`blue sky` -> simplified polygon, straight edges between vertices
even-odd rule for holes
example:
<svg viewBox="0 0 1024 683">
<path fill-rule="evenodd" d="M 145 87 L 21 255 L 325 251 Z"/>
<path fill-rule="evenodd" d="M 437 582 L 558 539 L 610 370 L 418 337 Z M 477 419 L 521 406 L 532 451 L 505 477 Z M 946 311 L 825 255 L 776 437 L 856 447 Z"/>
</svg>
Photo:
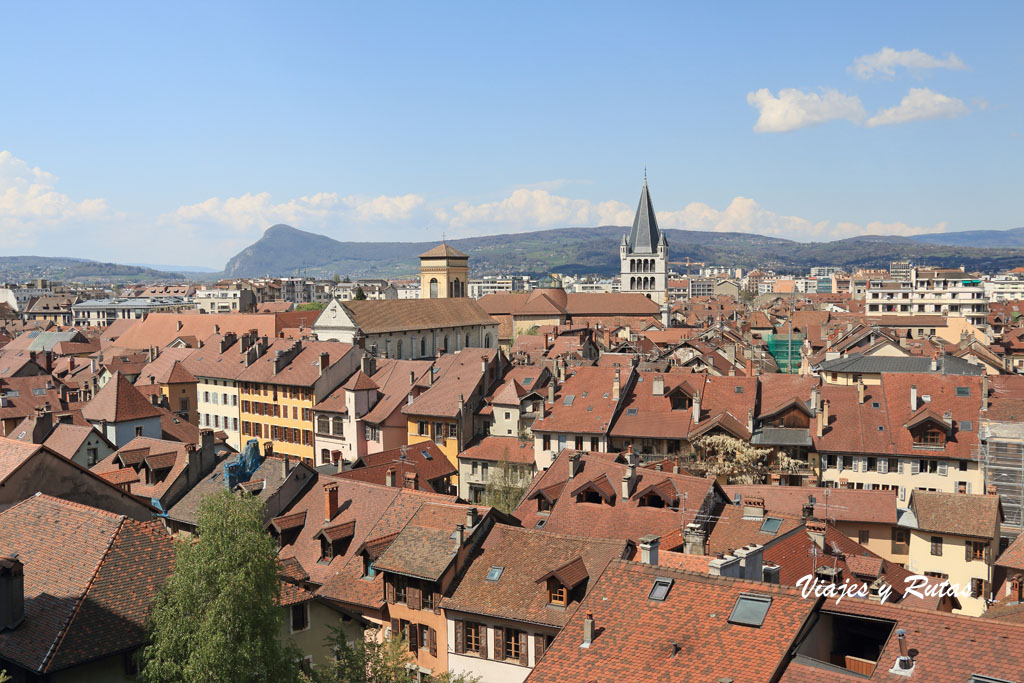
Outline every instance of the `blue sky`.
<svg viewBox="0 0 1024 683">
<path fill-rule="evenodd" d="M 662 226 L 756 232 L 803 240 L 859 235 L 1024 226 L 1024 48 L 1022 3 L 663 3 L 408 3 L 94 3 L 8 3 L 0 10 L 0 236 L 0 254 L 49 254 L 137 262 L 219 266 L 273 223 L 282 222 L 344 240 L 420 240 L 631 220 L 645 165 Z"/>
</svg>

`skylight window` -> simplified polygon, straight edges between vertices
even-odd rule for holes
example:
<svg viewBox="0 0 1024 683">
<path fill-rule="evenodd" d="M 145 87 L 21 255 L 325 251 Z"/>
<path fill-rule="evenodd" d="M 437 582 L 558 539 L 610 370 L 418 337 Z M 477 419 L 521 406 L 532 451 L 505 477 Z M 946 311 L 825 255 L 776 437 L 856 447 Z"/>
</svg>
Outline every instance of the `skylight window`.
<svg viewBox="0 0 1024 683">
<path fill-rule="evenodd" d="M 871 406 L 875 409 L 879 409 L 880 407 L 880 402 L 872 402 Z"/>
<path fill-rule="evenodd" d="M 12 397 L 11 398 L 20 396 L 20 394 L 18 390 L 8 390 L 6 393 L 8 397 Z"/>
<path fill-rule="evenodd" d="M 771 604 L 771 596 L 748 593 L 742 593 L 738 598 L 728 619 L 729 623 L 756 627 L 760 627 L 763 623 Z"/>
<path fill-rule="evenodd" d="M 673 584 L 673 579 L 665 577 L 657 577 L 654 582 L 647 599 L 655 601 L 664 601 L 666 598 L 669 591 Z"/>
<path fill-rule="evenodd" d="M 572 406 L 575 399 L 575 394 L 570 394 L 565 396 L 563 403 L 563 405 L 568 406 Z"/>
<path fill-rule="evenodd" d="M 743 392 L 743 387 L 738 385 L 734 387 L 734 392 L 737 394 L 742 394 Z"/>
<path fill-rule="evenodd" d="M 764 519 L 759 531 L 771 534 L 777 534 L 783 520 L 780 518 L 768 517 Z"/>
<path fill-rule="evenodd" d="M 491 566 L 486 576 L 486 580 L 493 582 L 498 581 L 503 572 L 504 567 L 496 566 Z"/>
<path fill-rule="evenodd" d="M 522 382 L 523 386 L 528 386 L 532 383 L 534 378 L 532 377 L 525 377 Z"/>
<path fill-rule="evenodd" d="M 582 392 L 581 397 L 585 399 L 588 395 L 588 392 Z"/>
<path fill-rule="evenodd" d="M 427 460 L 432 460 L 432 457 L 430 453 L 426 450 L 421 450 L 421 455 Z"/>
<path fill-rule="evenodd" d="M 33 388 L 32 391 L 33 395 L 37 396 L 41 396 L 45 395 L 46 391 L 44 388 L 42 388 L 36 387 L 38 388 Z"/>
<path fill-rule="evenodd" d="M 638 414 L 638 409 L 636 408 L 631 408 L 627 409 L 626 414 L 630 416 L 634 416 Z"/>
<path fill-rule="evenodd" d="M 970 388 L 967 386 L 957 386 L 955 389 L 955 395 L 958 397 L 970 397 Z"/>
<path fill-rule="evenodd" d="M 973 421 L 960 420 L 960 429 L 963 431 L 973 431 Z"/>
</svg>

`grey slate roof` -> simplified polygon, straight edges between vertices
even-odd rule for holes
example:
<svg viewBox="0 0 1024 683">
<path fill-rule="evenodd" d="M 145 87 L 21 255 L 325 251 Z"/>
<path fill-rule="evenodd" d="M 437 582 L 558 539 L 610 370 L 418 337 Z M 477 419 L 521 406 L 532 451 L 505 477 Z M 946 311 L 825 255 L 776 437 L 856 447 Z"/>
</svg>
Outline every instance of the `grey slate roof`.
<svg viewBox="0 0 1024 683">
<path fill-rule="evenodd" d="M 808 447 L 812 445 L 812 441 L 808 429 L 803 429 L 768 427 L 764 427 L 753 434 L 751 440 L 751 445 L 794 446 L 804 446 Z"/>
<path fill-rule="evenodd" d="M 658 244 L 665 239 L 659 230 L 648 187 L 645 179 L 639 203 L 629 238 L 629 254 L 656 254 Z"/>
<path fill-rule="evenodd" d="M 963 359 L 949 355 L 939 356 L 936 370 L 931 369 L 932 358 L 915 356 L 900 357 L 864 356 L 860 354 L 852 354 L 845 358 L 839 358 L 822 362 L 819 367 L 821 371 L 830 372 L 859 373 L 931 373 L 951 375 L 965 375 L 980 376 L 984 370 L 978 365 L 974 365 Z"/>
</svg>

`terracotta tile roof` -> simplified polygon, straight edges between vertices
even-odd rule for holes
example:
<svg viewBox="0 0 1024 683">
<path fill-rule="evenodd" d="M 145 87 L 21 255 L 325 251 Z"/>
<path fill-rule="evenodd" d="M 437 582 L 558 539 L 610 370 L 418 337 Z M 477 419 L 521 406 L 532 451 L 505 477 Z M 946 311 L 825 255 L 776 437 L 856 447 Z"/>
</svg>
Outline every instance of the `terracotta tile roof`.
<svg viewBox="0 0 1024 683">
<path fill-rule="evenodd" d="M 709 562 L 715 557 L 708 555 L 700 555 L 669 551 L 663 548 L 659 550 L 659 566 L 663 566 L 671 568 L 704 574 L 708 574 L 709 570 Z"/>
<path fill-rule="evenodd" d="M 611 426 L 618 403 L 612 396 L 612 391 L 615 373 L 620 372 L 620 391 L 627 391 L 630 380 L 630 371 L 595 367 L 578 367 L 557 389 L 554 403 L 545 403 L 546 417 L 536 419 L 532 428 L 535 432 L 606 434 Z"/>
<path fill-rule="evenodd" d="M 571 560 L 539 577 L 535 582 L 538 583 L 546 582 L 548 578 L 554 578 L 570 590 L 589 578 L 587 567 L 583 560 L 582 556 L 577 556 Z"/>
<path fill-rule="evenodd" d="M 203 377 L 234 380 L 245 368 L 245 354 L 240 352 L 241 344 L 237 339 L 221 353 L 220 349 L 224 334 L 214 334 L 205 338 L 203 344 L 198 348 L 189 351 L 188 355 L 180 363 L 195 377 Z"/>
<path fill-rule="evenodd" d="M 172 538 L 157 524 L 139 522 L 94 508 L 38 494 L 0 513 L 0 546 L 24 563 L 25 619 L 17 628 L 0 633 L 0 657 L 34 672 L 51 673 L 138 647 L 146 641 L 146 621 L 154 596 L 171 573 L 174 555 Z"/>
<path fill-rule="evenodd" d="M 22 442 L 7 438 L 0 438 L 0 482 L 4 481 L 6 478 L 40 450 L 41 446 L 34 444 Z"/>
<path fill-rule="evenodd" d="M 460 459 L 500 462 L 505 459 L 514 464 L 530 465 L 534 464 L 534 455 L 533 444 L 512 436 L 488 436 L 478 438 L 469 444 L 459 455 Z"/>
<path fill-rule="evenodd" d="M 361 456 L 353 465 L 352 469 L 338 474 L 341 478 L 354 478 L 384 485 L 387 468 L 395 468 L 395 486 L 402 486 L 407 472 L 415 472 L 421 489 L 429 491 L 433 489 L 429 486 L 431 482 L 457 474 L 457 470 L 435 443 L 428 441 L 412 445 L 408 445 L 373 454 Z"/>
<path fill-rule="evenodd" d="M 379 400 L 362 418 L 366 422 L 372 424 L 381 424 L 393 415 L 406 401 L 409 393 L 415 385 L 422 381 L 427 372 L 431 371 L 432 362 L 428 361 L 377 359 L 377 369 L 371 378 L 379 388 Z"/>
<path fill-rule="evenodd" d="M 563 626 L 579 603 L 573 602 L 563 608 L 549 608 L 546 585 L 537 582 L 537 577 L 548 568 L 582 562 L 582 573 L 590 578 L 591 587 L 610 561 L 621 558 L 629 551 L 625 541 L 607 541 L 508 526 L 498 524 L 493 528 L 479 550 L 475 552 L 465 573 L 440 605 L 445 609 L 555 626 Z M 495 566 L 504 568 L 496 581 L 487 581 L 488 571 Z"/>
<path fill-rule="evenodd" d="M 452 537 L 457 525 L 465 523 L 468 509 L 475 507 L 478 512 L 478 519 L 482 520 L 490 511 L 490 507 L 428 502 L 421 506 L 387 548 L 374 563 L 377 569 L 437 581 L 449 567 L 455 556 L 455 541 Z M 465 530 L 464 542 L 468 543 L 485 526 L 482 522 Z"/>
<path fill-rule="evenodd" d="M 188 465 L 188 457 L 185 444 L 146 437 L 135 437 L 121 449 L 92 466 L 91 471 L 101 476 L 127 469 L 139 475 L 139 480 L 131 485 L 130 491 L 133 495 L 160 500 L 166 505 L 178 502 L 162 500 L 178 479 L 183 476 Z M 135 468 L 140 463 L 152 471 L 169 470 L 158 480 L 147 484 L 141 468 Z M 127 475 L 118 475 L 118 481 L 128 481 Z"/>
<path fill-rule="evenodd" d="M 777 586 L 695 574 L 662 566 L 649 566 L 618 560 L 611 562 L 529 677 L 531 683 L 574 681 L 602 682 L 639 681 L 767 681 L 780 669 L 789 648 L 813 610 L 815 601 L 802 599 L 798 591 Z M 772 599 L 760 628 L 730 623 L 729 618 L 739 597 L 746 592 Z M 673 580 L 663 602 L 648 600 L 656 576 Z M 595 637 L 588 647 L 582 647 L 583 620 L 589 613 L 594 619 Z"/>
<path fill-rule="evenodd" d="M 487 378 L 481 363 L 486 360 L 488 367 L 493 367 L 497 360 L 498 351 L 494 349 L 465 348 L 454 354 L 445 354 L 447 367 L 436 374 L 433 383 L 424 391 L 414 398 L 413 403 L 402 406 L 401 413 L 410 416 L 426 416 L 455 417 L 459 412 L 458 399 L 460 393 L 466 402 L 470 401 L 475 393 L 481 395 L 486 393 Z"/>
<path fill-rule="evenodd" d="M 1018 536 L 1006 549 L 999 557 L 996 563 L 998 566 L 1020 570 L 1024 570 L 1024 534 Z"/>
<path fill-rule="evenodd" d="M 314 536 L 314 538 L 322 537 L 331 542 L 347 538 L 351 538 L 354 534 L 356 524 L 355 519 L 323 526 Z"/>
<path fill-rule="evenodd" d="M 862 522 L 895 525 L 897 521 L 897 492 L 893 489 L 888 491 L 814 487 L 799 487 L 760 485 L 724 485 L 723 489 L 730 500 L 735 501 L 738 495 L 740 503 L 750 495 L 764 499 L 766 511 L 794 516 L 802 516 L 804 505 L 809 503 L 809 498 L 813 496 L 815 500 L 813 516 L 819 519 L 843 522 Z"/>
<path fill-rule="evenodd" d="M 354 350 L 352 345 L 336 341 L 303 341 L 287 339 L 275 339 L 268 347 L 265 353 L 248 367 L 239 373 L 237 380 L 245 382 L 253 382 L 306 387 L 311 387 L 320 376 L 320 354 L 328 353 L 328 365 L 333 366 Z M 288 353 L 295 344 L 301 344 L 301 350 L 284 366 L 275 373 L 275 356 L 277 352 Z"/>
<path fill-rule="evenodd" d="M 222 335 L 232 331 L 239 336 L 253 329 L 257 330 L 258 335 L 275 339 L 280 328 L 279 319 L 286 314 L 242 314 L 238 313 L 206 314 L 151 313 L 144 320 L 138 321 L 118 336 L 117 343 L 118 347 L 128 349 L 147 349 L 151 347 L 163 348 L 177 338 L 187 336 L 205 340 L 215 333 L 218 326 Z"/>
<path fill-rule="evenodd" d="M 361 370 L 358 370 L 344 383 L 343 388 L 347 391 L 378 390 L 379 386 Z"/>
<path fill-rule="evenodd" d="M 468 255 L 452 247 L 446 243 L 442 243 L 421 254 L 418 258 L 469 258 Z"/>
<path fill-rule="evenodd" d="M 161 351 L 159 356 L 140 370 L 136 385 L 155 384 L 186 383 L 198 382 L 196 379 L 182 362 L 187 359 L 196 351 L 186 348 L 169 348 Z"/>
<path fill-rule="evenodd" d="M 307 510 L 300 510 L 302 511 L 287 514 L 276 517 L 271 520 L 272 526 L 279 532 L 294 529 L 299 529 L 304 526 L 307 514 Z M 287 558 L 292 563 L 297 563 L 296 558 Z"/>
<path fill-rule="evenodd" d="M 917 521 L 917 528 L 921 530 L 982 538 L 991 538 L 998 533 L 998 527 L 1003 518 L 999 496 L 934 492 L 916 489 L 911 492 L 910 508 L 914 511 Z"/>
<path fill-rule="evenodd" d="M 708 538 L 710 554 L 726 553 L 751 544 L 766 546 L 773 542 L 785 537 L 788 533 L 803 525 L 803 519 L 795 516 L 767 513 L 764 518 L 744 518 L 742 506 L 726 505 L 718 514 Z M 780 519 L 781 523 L 775 532 L 762 531 L 762 527 L 766 518 Z"/>
<path fill-rule="evenodd" d="M 876 578 L 881 575 L 884 562 L 883 558 L 858 555 L 846 557 L 846 562 L 847 566 L 853 574 L 872 578 Z"/>
<path fill-rule="evenodd" d="M 480 325 L 493 326 L 498 324 L 475 300 L 467 298 L 442 298 L 438 299 L 399 299 L 352 301 L 340 302 L 363 334 L 377 334 L 408 330 L 428 330 L 442 328 Z"/>
<path fill-rule="evenodd" d="M 86 419 L 94 422 L 105 421 L 112 424 L 160 416 L 158 409 L 149 401 L 119 372 L 115 372 L 105 385 L 83 409 L 82 414 Z"/>
<path fill-rule="evenodd" d="M 62 396 L 63 386 L 51 376 L 47 375 L 21 377 L 7 377 L 0 380 L 0 394 L 6 395 L 8 407 L 0 407 L 0 419 L 6 420 L 13 419 L 22 419 L 48 404 L 52 410 L 59 410 L 67 405 Z"/>
</svg>

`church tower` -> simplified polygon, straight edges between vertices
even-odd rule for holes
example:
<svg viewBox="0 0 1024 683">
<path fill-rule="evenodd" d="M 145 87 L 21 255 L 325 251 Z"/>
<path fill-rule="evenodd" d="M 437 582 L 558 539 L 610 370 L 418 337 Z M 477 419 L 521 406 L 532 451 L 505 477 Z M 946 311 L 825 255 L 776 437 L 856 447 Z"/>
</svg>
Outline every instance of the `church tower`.
<svg viewBox="0 0 1024 683">
<path fill-rule="evenodd" d="M 659 304 L 667 302 L 668 245 L 664 235 L 659 230 L 645 175 L 640 201 L 629 236 L 623 235 L 620 247 L 620 292 L 641 293 Z"/>
<path fill-rule="evenodd" d="M 457 250 L 443 243 L 418 256 L 420 260 L 420 299 L 467 297 L 469 271 L 468 264 L 468 255 Z"/>
</svg>

